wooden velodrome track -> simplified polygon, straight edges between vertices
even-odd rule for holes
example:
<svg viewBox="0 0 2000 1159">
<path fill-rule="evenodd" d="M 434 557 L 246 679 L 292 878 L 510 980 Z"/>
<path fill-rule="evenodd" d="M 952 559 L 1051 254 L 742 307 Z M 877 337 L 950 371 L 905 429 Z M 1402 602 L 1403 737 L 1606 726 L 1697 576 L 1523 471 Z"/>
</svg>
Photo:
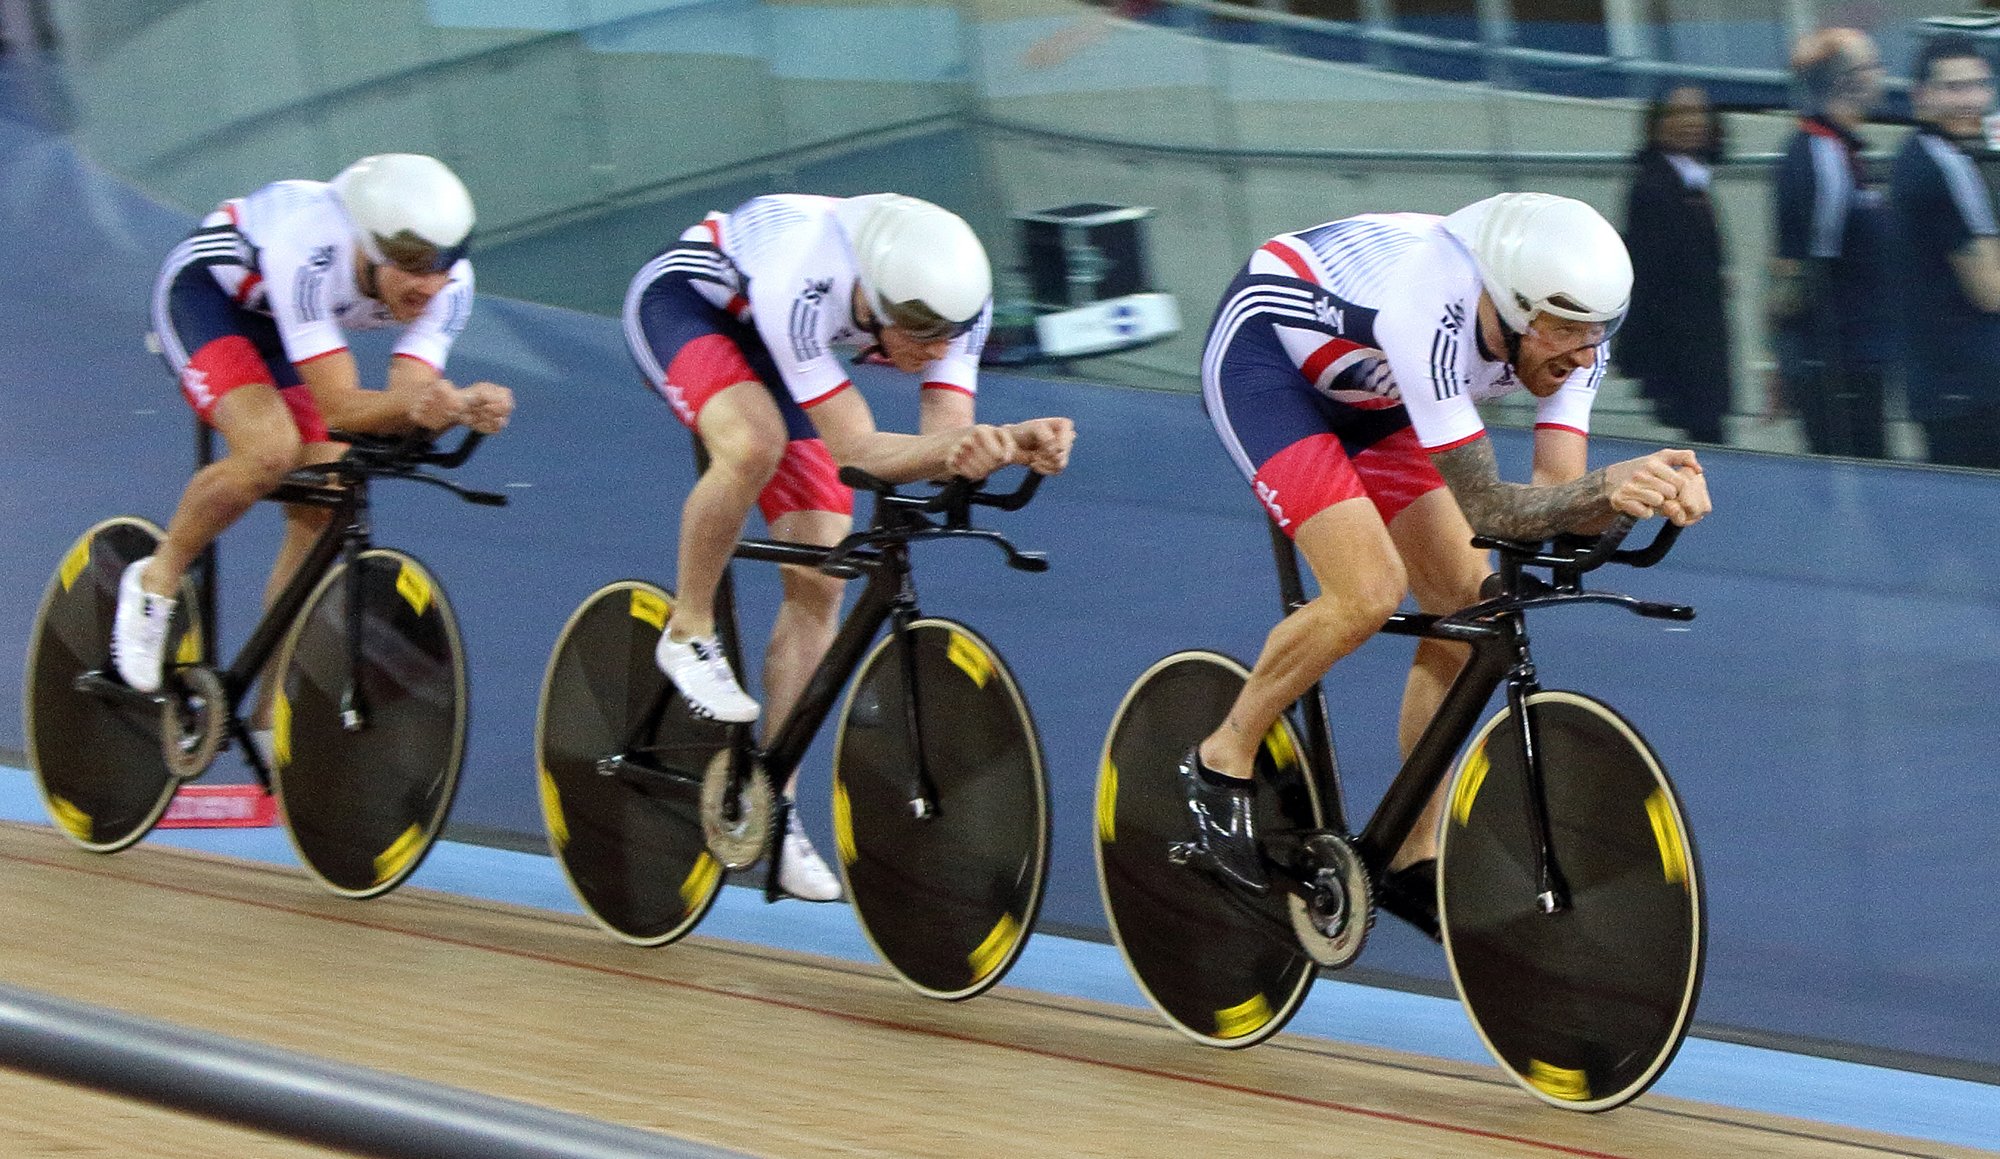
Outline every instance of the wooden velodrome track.
<svg viewBox="0 0 2000 1159">
<path fill-rule="evenodd" d="M 0 824 L 0 890 L 8 917 L 0 932 L 6 982 L 140 1015 L 618 1122 L 757 1155 L 1397 1156 L 1792 1156 L 1973 1155 L 1981 1152 L 1652 1096 L 1610 1115 L 1582 1116 L 1542 1108 L 1489 1069 L 1288 1035 L 1243 1053 L 1198 1049 L 1139 1011 L 1004 988 L 961 1005 L 923 1000 L 866 966 L 695 937 L 660 951 L 625 947 L 577 918 L 410 889 L 366 904 L 335 899 L 286 869 L 143 845 L 111 859 L 78 852 L 45 828 Z M 26 1077 L 0 1073 L 0 1155 L 244 1157 L 321 1155 L 323 1151 Z"/>
</svg>

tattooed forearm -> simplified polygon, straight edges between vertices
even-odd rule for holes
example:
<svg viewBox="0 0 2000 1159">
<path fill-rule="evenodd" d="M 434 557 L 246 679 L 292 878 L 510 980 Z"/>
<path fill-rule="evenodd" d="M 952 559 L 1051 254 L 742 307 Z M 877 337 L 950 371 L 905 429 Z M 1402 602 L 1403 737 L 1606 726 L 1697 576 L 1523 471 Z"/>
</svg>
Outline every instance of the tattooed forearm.
<svg viewBox="0 0 2000 1159">
<path fill-rule="evenodd" d="M 1480 438 L 1464 446 L 1433 456 L 1432 460 L 1444 478 L 1471 526 L 1477 533 L 1509 539 L 1540 540 L 1562 533 L 1589 530 L 1611 513 L 1604 496 L 1605 472 L 1601 468 L 1565 484 L 1535 487 L 1501 481 L 1490 438 Z"/>
</svg>

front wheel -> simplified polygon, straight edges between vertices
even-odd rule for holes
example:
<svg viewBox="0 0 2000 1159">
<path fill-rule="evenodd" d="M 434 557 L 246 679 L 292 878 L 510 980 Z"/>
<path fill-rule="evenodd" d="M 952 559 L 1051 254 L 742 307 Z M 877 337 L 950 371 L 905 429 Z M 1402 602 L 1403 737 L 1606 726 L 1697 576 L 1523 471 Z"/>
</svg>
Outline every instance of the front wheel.
<svg viewBox="0 0 2000 1159">
<path fill-rule="evenodd" d="M 1205 1046 L 1247 1047 L 1275 1035 L 1303 1003 L 1318 970 L 1293 932 L 1288 892 L 1277 887 L 1264 897 L 1251 897 L 1196 868 L 1174 864 L 1168 851 L 1196 835 L 1176 770 L 1184 752 L 1219 726 L 1249 675 L 1240 663 L 1217 652 L 1189 651 L 1165 657 L 1140 676 L 1118 709 L 1103 749 L 1098 786 L 1095 843 L 1101 893 L 1115 942 L 1147 1000 L 1178 1030 Z M 1318 828 L 1321 814 L 1292 723 L 1281 715 L 1257 750 L 1255 822 L 1263 837 Z"/>
<path fill-rule="evenodd" d="M 90 673 L 117 684 L 111 661 L 112 630 L 121 579 L 129 563 L 153 554 L 164 534 L 157 525 L 137 517 L 116 517 L 89 528 L 72 544 L 47 586 L 31 630 L 24 683 L 24 719 L 27 755 L 48 812 L 63 835 L 86 850 L 108 854 L 128 847 L 147 835 L 163 814 L 181 782 L 168 767 L 162 741 L 163 706 L 132 693 L 101 695 L 77 688 L 78 678 Z M 193 584 L 184 580 L 167 639 L 166 654 L 174 664 L 187 665 L 202 661 Z"/>
<path fill-rule="evenodd" d="M 1527 697 L 1547 802 L 1554 859 L 1568 885 L 1569 907 L 1547 915 L 1538 903 L 1540 872 L 1519 724 L 1509 708 L 1486 723 L 1462 760 L 1450 787 L 1439 861 L 1441 930 L 1453 980 L 1478 1033 L 1510 1077 L 1530 1093 L 1558 1108 L 1597 1112 L 1622 1105 L 1643 1092 L 1663 1071 L 1687 1033 L 1700 983 L 1706 939 L 1703 898 L 1693 842 L 1674 788 L 1642 737 L 1609 707 L 1580 693 L 1545 691 Z"/>
<path fill-rule="evenodd" d="M 289 835 L 307 870 L 333 893 L 352 898 L 375 897 L 396 887 L 418 867 L 442 828 L 458 783 L 467 727 L 467 686 L 464 653 L 455 616 L 440 585 L 417 559 L 393 548 L 362 551 L 358 560 L 358 647 L 350 640 L 350 588 L 355 568 L 339 563 L 322 578 L 293 623 L 272 669 L 280 681 L 274 700 L 273 789 Z"/>
<path fill-rule="evenodd" d="M 586 599 L 563 627 L 549 661 L 541 691 L 535 734 L 542 813 L 552 852 L 585 911 L 607 932 L 628 943 L 652 947 L 677 940 L 695 927 L 720 894 L 725 870 L 705 845 L 701 803 L 703 776 L 715 756 L 730 746 L 730 727 L 694 716 L 655 663 L 654 651 L 673 607 L 671 594 L 645 581 L 625 580 L 605 585 Z"/>
<path fill-rule="evenodd" d="M 1050 844 L 1050 810 L 1041 750 L 1028 708 L 1010 671 L 990 644 L 963 625 L 941 618 L 911 622 L 899 638 L 912 650 L 914 685 L 905 678 L 905 657 L 894 633 L 880 641 L 863 662 L 842 711 L 836 741 L 833 788 L 838 859 L 857 918 L 866 937 L 905 984 L 930 997 L 956 1000 L 980 994 L 1002 979 L 1024 947 L 1044 896 Z M 930 783 L 918 784 L 920 766 Z"/>
</svg>

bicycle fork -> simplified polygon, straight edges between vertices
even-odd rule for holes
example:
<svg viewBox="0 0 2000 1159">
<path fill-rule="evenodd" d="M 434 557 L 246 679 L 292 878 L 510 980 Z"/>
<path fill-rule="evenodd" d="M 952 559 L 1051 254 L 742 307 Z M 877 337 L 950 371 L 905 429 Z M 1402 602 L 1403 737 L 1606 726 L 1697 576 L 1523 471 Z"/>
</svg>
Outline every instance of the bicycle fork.
<svg viewBox="0 0 2000 1159">
<path fill-rule="evenodd" d="M 1527 812 L 1528 832 L 1535 845 L 1538 868 L 1537 904 L 1542 913 L 1549 915 L 1567 911 L 1571 903 L 1570 890 L 1553 847 L 1552 826 L 1541 759 L 1528 699 L 1540 690 L 1534 665 L 1528 654 L 1526 637 L 1519 637 L 1517 661 L 1507 677 L 1507 701 L 1518 725 L 1525 792 L 1523 804 Z"/>
<path fill-rule="evenodd" d="M 916 614 L 913 592 L 907 592 L 909 603 L 898 602 L 891 619 L 891 645 L 897 655 L 904 694 L 903 701 L 906 727 L 910 739 L 913 764 L 906 790 L 906 797 L 912 816 L 921 821 L 936 817 L 938 796 L 934 781 L 929 774 L 924 741 L 914 638 L 908 626 Z"/>
</svg>

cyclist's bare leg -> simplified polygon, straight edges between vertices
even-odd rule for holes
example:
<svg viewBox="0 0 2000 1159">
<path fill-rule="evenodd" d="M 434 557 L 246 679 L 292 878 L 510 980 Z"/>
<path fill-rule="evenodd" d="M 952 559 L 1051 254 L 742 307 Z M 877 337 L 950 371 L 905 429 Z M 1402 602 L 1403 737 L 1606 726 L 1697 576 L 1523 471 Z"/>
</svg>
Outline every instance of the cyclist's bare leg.
<svg viewBox="0 0 2000 1159">
<path fill-rule="evenodd" d="M 264 591 L 263 606 L 267 611 L 296 573 L 314 542 L 331 521 L 333 513 L 327 508 L 288 503 L 283 507 L 285 523 L 284 534 Z M 304 445 L 298 458 L 298 466 L 329 462 L 339 457 L 346 449 L 346 443 L 319 442 Z M 261 685 L 250 719 L 251 729 L 270 728 L 274 686 L 266 679 Z"/>
<path fill-rule="evenodd" d="M 680 533 L 675 606 L 667 629 L 677 639 L 714 634 L 714 596 L 751 508 L 780 463 L 789 438 L 777 405 L 761 382 L 749 381 L 723 388 L 703 405 L 696 426 L 710 461 L 684 503 Z"/>
<path fill-rule="evenodd" d="M 225 457 L 200 469 L 189 483 L 150 564 L 140 578 L 143 588 L 157 595 L 174 595 L 193 560 L 215 539 L 280 482 L 297 463 L 302 446 L 295 421 L 276 388 L 265 383 L 240 386 L 222 397 L 211 410 L 209 422 L 221 433 L 228 447 Z"/>
<path fill-rule="evenodd" d="M 845 581 L 809 568 L 785 564 L 780 568 L 783 597 L 767 649 L 763 673 L 766 711 L 766 739 L 774 735 L 790 714 L 837 632 Z M 774 539 L 831 546 L 847 534 L 853 524 L 849 515 L 823 511 L 795 511 L 780 516 L 769 524 Z M 797 777 L 796 767 L 784 788 L 785 796 L 793 796 Z"/>
<path fill-rule="evenodd" d="M 1279 715 L 1338 661 L 1375 633 L 1399 605 L 1408 583 L 1394 543 L 1371 500 L 1361 497 L 1336 503 L 1309 518 L 1297 531 L 1293 542 L 1311 567 L 1321 589 L 1317 596 L 1279 622 L 1269 635 L 1249 678 L 1221 726 L 1200 744 L 1202 762 L 1217 773 L 1246 778 L 1252 774 L 1256 749 Z"/>
<path fill-rule="evenodd" d="M 1442 488 L 1426 493 L 1403 510 L 1388 527 L 1407 569 L 1411 590 L 1421 611 L 1444 615 L 1478 601 L 1480 584 L 1491 569 L 1486 553 L 1469 545 L 1473 534 L 1450 491 Z M 1405 758 L 1413 749 L 1469 655 L 1469 645 L 1438 640 L 1420 639 L 1403 698 L 1398 734 L 1400 751 Z M 1443 797 L 1441 785 L 1388 866 L 1391 871 L 1435 855 L 1437 823 Z"/>
</svg>

